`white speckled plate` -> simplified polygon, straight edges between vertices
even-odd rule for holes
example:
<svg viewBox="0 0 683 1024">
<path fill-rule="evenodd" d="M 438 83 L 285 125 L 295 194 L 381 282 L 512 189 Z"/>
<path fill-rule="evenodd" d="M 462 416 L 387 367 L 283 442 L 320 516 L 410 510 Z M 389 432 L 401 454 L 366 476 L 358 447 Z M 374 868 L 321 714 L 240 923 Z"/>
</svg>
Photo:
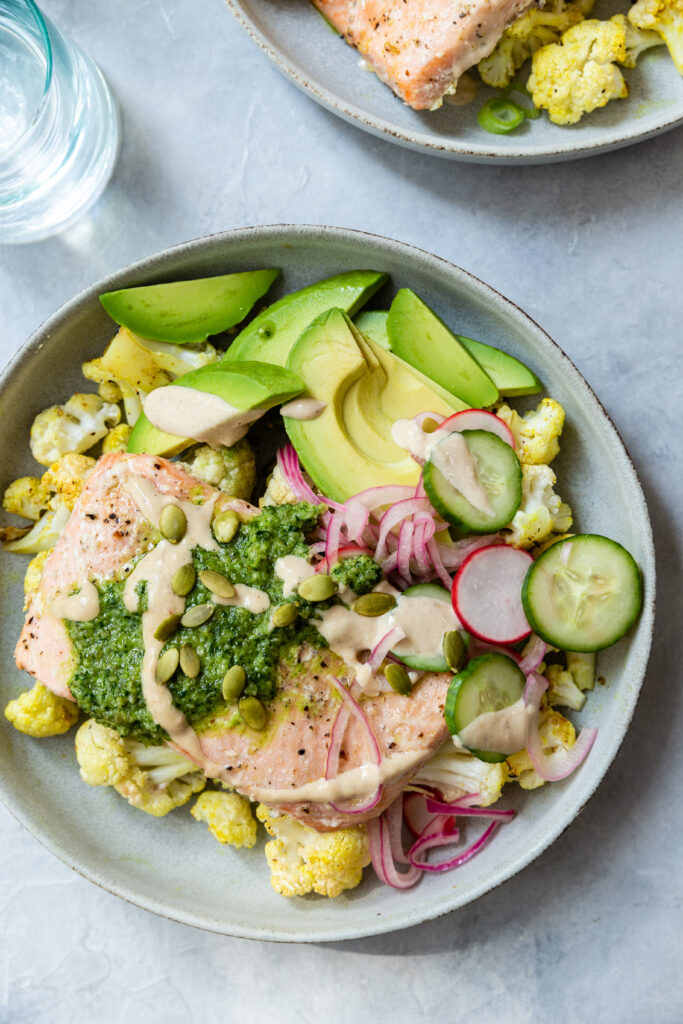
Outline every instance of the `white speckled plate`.
<svg viewBox="0 0 683 1024">
<path fill-rule="evenodd" d="M 465 107 L 444 106 L 436 112 L 417 112 L 404 105 L 376 76 L 362 69 L 358 54 L 333 32 L 308 0 L 227 0 L 228 6 L 253 39 L 294 83 L 327 109 L 375 135 L 414 149 L 463 161 L 500 164 L 545 163 L 568 160 L 623 147 L 661 133 L 683 123 L 683 77 L 679 75 L 663 46 L 646 52 L 635 69 L 623 69 L 630 88 L 629 98 L 611 102 L 570 128 L 552 125 L 545 114 L 507 136 L 489 134 L 478 126 L 477 111 L 496 92 L 480 83 L 476 100 Z M 599 0 L 592 15 L 603 19 L 628 8 L 627 0 Z"/>
<path fill-rule="evenodd" d="M 232 935 L 287 941 L 339 940 L 400 929 L 437 916 L 477 898 L 527 865 L 565 829 L 595 790 L 614 757 L 628 727 L 642 681 L 650 647 L 654 600 L 654 555 L 647 511 L 635 470 L 612 423 L 583 378 L 557 345 L 517 307 L 475 278 L 451 264 L 402 243 L 342 229 L 296 226 L 246 228 L 191 242 L 145 260 L 103 280 L 69 302 L 38 330 L 6 369 L 0 383 L 0 406 L 4 412 L 0 486 L 21 475 L 37 471 L 28 451 L 28 431 L 35 413 L 84 387 L 79 363 L 100 354 L 112 334 L 112 325 L 99 303 L 98 294 L 122 286 L 279 265 L 285 274 L 272 294 L 285 292 L 345 269 L 372 268 L 390 272 L 393 287 L 411 286 L 460 332 L 501 347 L 527 362 L 566 409 L 567 423 L 556 468 L 561 492 L 573 506 L 579 528 L 611 535 L 630 548 L 644 572 L 646 603 L 634 632 L 599 658 L 608 685 L 597 687 L 577 721 L 599 725 L 599 736 L 587 762 L 566 781 L 530 794 L 512 791 L 504 803 L 518 808 L 518 815 L 481 854 L 455 872 L 424 877 L 417 887 L 402 893 L 379 884 L 369 869 L 361 887 L 333 901 L 315 897 L 286 900 L 272 892 L 262 852 L 224 849 L 183 808 L 158 821 L 131 807 L 111 789 L 91 789 L 79 780 L 71 735 L 36 741 L 15 732 L 3 716 L 0 725 L 0 793 L 5 804 L 36 837 L 66 863 L 106 889 L 145 908 L 185 923 Z M 0 554 L 0 696 L 3 704 L 30 683 L 14 666 L 12 653 L 22 622 L 23 557 Z M 377 306 L 388 299 L 388 291 L 377 296 Z"/>
</svg>

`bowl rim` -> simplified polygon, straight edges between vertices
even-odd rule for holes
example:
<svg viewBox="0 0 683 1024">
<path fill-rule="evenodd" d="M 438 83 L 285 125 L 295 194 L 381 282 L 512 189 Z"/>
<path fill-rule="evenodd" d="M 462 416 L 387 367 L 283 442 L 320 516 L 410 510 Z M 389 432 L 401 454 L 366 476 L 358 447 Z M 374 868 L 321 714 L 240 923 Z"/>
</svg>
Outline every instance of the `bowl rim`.
<svg viewBox="0 0 683 1024">
<path fill-rule="evenodd" d="M 663 119 L 656 126 L 641 132 L 634 125 L 629 129 L 616 127 L 610 130 L 605 141 L 598 143 L 576 143 L 576 136 L 569 131 L 566 143 L 552 145 L 533 145 L 502 150 L 494 148 L 492 144 L 472 146 L 458 144 L 457 140 L 438 141 L 425 131 L 399 128 L 383 117 L 370 115 L 354 103 L 344 101 L 317 79 L 312 77 L 282 53 L 275 42 L 258 27 L 245 8 L 241 0 L 226 0 L 227 6 L 245 31 L 281 72 L 299 88 L 327 110 L 376 137 L 396 143 L 404 147 L 444 158 L 465 162 L 504 165 L 554 163 L 584 158 L 612 151 L 642 142 L 675 128 L 683 123 L 683 113 L 676 114 L 669 120 Z"/>
<path fill-rule="evenodd" d="M 473 901 L 502 884 L 536 859 L 568 828 L 598 788 L 624 740 L 644 681 L 653 636 L 656 580 L 654 546 L 651 523 L 640 479 L 621 435 L 594 391 L 564 351 L 536 321 L 500 292 L 451 262 L 413 245 L 389 237 L 353 229 L 328 226 L 284 223 L 233 229 L 204 236 L 160 250 L 108 274 L 73 296 L 35 330 L 0 371 L 0 403 L 12 378 L 43 347 L 51 332 L 80 310 L 81 306 L 99 298 L 101 292 L 115 289 L 141 273 L 150 281 L 157 269 L 161 277 L 165 263 L 177 256 L 209 251 L 215 246 L 254 240 L 288 243 L 294 235 L 311 240 L 358 241 L 417 259 L 423 268 L 444 270 L 481 296 L 491 299 L 526 326 L 581 380 L 601 413 L 606 426 L 621 449 L 638 488 L 644 552 L 641 566 L 644 578 L 649 584 L 649 599 L 644 596 L 640 629 L 646 638 L 636 653 L 635 671 L 622 713 L 620 733 L 604 753 L 600 767 L 595 768 L 581 795 L 545 833 L 542 839 L 509 861 L 497 875 L 485 878 L 463 899 L 453 887 L 439 910 L 428 909 L 425 913 L 399 915 L 390 922 L 381 914 L 361 926 L 330 927 L 317 932 L 308 925 L 296 933 L 259 926 L 248 928 L 229 926 L 201 914 L 168 907 L 164 902 L 134 887 L 113 883 L 97 863 L 84 866 L 69 847 L 51 834 L 49 825 L 34 819 L 18 797 L 5 785 L 0 765 L 0 800 L 10 813 L 51 853 L 71 869 L 108 892 L 157 915 L 210 932 L 257 940 L 292 942 L 336 942 L 388 933 L 436 919 Z"/>
</svg>

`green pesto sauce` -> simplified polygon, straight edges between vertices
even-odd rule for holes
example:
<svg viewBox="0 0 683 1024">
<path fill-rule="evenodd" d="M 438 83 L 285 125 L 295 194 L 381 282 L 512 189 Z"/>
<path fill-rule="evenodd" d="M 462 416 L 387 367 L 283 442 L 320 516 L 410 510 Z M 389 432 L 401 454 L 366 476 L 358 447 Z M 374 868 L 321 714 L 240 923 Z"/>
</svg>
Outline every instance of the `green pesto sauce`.
<svg viewBox="0 0 683 1024">
<path fill-rule="evenodd" d="M 343 559 L 332 568 L 330 575 L 339 585 L 348 587 L 357 594 L 361 595 L 369 592 L 380 582 L 382 575 L 380 566 L 368 555 L 362 554 Z"/>
<path fill-rule="evenodd" d="M 317 526 L 318 512 L 314 506 L 301 503 L 294 505 L 266 506 L 255 520 L 241 526 L 235 538 L 214 552 L 195 547 L 192 558 L 198 574 L 203 568 L 221 572 L 234 582 L 263 589 L 271 599 L 271 609 L 257 616 L 243 608 L 217 605 L 211 620 L 199 627 L 180 629 L 168 642 L 163 650 L 190 643 L 199 655 L 202 670 L 196 679 L 188 679 L 179 669 L 168 684 L 175 705 L 182 710 L 191 725 L 224 704 L 221 691 L 223 677 L 230 665 L 241 664 L 248 675 L 245 693 L 268 701 L 276 695 L 276 665 L 306 641 L 318 648 L 327 646 L 325 640 L 307 620 L 334 601 L 312 604 L 294 595 L 284 599 L 282 582 L 274 573 L 275 560 L 289 554 L 309 556 L 305 536 Z M 90 622 L 64 621 L 75 651 L 77 666 L 69 684 L 79 707 L 101 723 L 115 728 L 120 734 L 158 743 L 167 736 L 153 720 L 142 695 L 141 669 L 144 650 L 141 618 L 147 595 L 141 591 L 141 608 L 136 614 L 127 611 L 123 602 L 124 581 L 97 584 L 100 597 L 100 615 Z M 297 600 L 300 616 L 291 626 L 277 629 L 268 628 L 272 606 Z M 185 608 L 210 601 L 212 596 L 199 580 L 186 599 Z"/>
</svg>

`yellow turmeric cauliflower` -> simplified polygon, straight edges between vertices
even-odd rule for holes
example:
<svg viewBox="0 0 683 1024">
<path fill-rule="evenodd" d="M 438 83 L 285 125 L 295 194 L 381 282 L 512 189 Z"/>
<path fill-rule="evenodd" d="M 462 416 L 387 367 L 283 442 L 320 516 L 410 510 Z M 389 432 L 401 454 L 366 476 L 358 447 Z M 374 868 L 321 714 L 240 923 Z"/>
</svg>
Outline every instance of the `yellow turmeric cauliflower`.
<svg viewBox="0 0 683 1024">
<path fill-rule="evenodd" d="M 121 414 L 118 405 L 105 402 L 97 395 L 92 393 L 79 393 L 72 396 L 63 406 L 55 405 L 39 413 L 34 420 L 30 432 L 30 443 L 33 456 L 41 464 L 50 466 L 62 456 L 70 452 L 84 453 L 103 438 L 109 429 L 120 421 Z"/>
<path fill-rule="evenodd" d="M 194 764 L 168 746 L 147 746 L 135 740 L 121 737 L 116 731 L 89 719 L 77 731 L 75 743 L 76 754 L 82 780 L 92 786 L 112 786 L 134 806 L 158 818 L 187 802 L 191 796 L 204 788 L 206 779 Z"/>
<path fill-rule="evenodd" d="M 76 721 L 79 714 L 78 706 L 74 702 L 58 696 L 38 681 L 31 690 L 23 693 L 17 698 L 9 702 L 5 709 L 5 716 L 17 730 L 35 738 L 40 738 L 58 735 L 67 732 Z"/>
<path fill-rule="evenodd" d="M 52 501 L 53 507 L 43 514 L 27 534 L 16 539 L 4 543 L 5 550 L 20 554 L 35 554 L 50 550 L 54 547 L 71 515 L 71 510 L 55 497 Z"/>
<path fill-rule="evenodd" d="M 558 439 L 561 435 L 564 426 L 565 414 L 563 407 L 553 398 L 544 398 L 536 409 L 521 416 L 515 410 L 504 404 L 497 409 L 496 415 L 506 423 L 514 436 L 517 454 L 522 464 L 531 465 L 549 464 L 560 451 Z"/>
<path fill-rule="evenodd" d="M 37 521 L 48 506 L 49 495 L 41 480 L 37 477 L 27 476 L 16 479 L 11 483 L 4 492 L 3 501 L 3 508 L 9 513 L 17 515 L 29 520 Z"/>
<path fill-rule="evenodd" d="M 508 766 L 505 762 L 497 763 L 485 763 L 452 741 L 446 741 L 433 757 L 421 768 L 412 780 L 409 788 L 418 789 L 422 787 L 437 788 L 449 802 L 464 794 L 477 793 L 480 797 L 479 804 L 485 807 L 494 803 L 500 798 L 502 789 L 508 778 Z"/>
<path fill-rule="evenodd" d="M 582 20 L 584 15 L 575 3 L 566 3 L 562 0 L 550 0 L 541 7 L 528 10 L 506 28 L 491 54 L 478 63 L 478 70 L 484 82 L 495 88 L 502 88 L 508 85 L 515 73 L 540 47 L 557 41 L 563 31 Z"/>
<path fill-rule="evenodd" d="M 122 423 L 110 430 L 102 442 L 102 454 L 118 453 L 127 451 L 128 442 L 132 429 L 130 425 Z"/>
<path fill-rule="evenodd" d="M 541 711 L 539 723 L 539 730 L 545 753 L 552 754 L 560 748 L 567 750 L 573 746 L 576 738 L 574 727 L 571 722 L 558 712 L 550 708 L 546 708 Z M 543 785 L 544 781 L 536 772 L 526 750 L 522 750 L 506 758 L 510 773 L 509 780 L 518 782 L 521 788 L 531 790 Z"/>
<path fill-rule="evenodd" d="M 245 847 L 249 849 L 255 845 L 257 838 L 257 823 L 251 811 L 251 805 L 247 799 L 235 793 L 215 791 L 205 791 L 198 798 L 190 812 L 195 819 L 206 823 L 210 831 L 220 843 L 238 848 Z"/>
<path fill-rule="evenodd" d="M 122 393 L 118 383 L 113 378 L 111 374 L 103 367 L 101 359 L 95 359 L 83 363 L 81 368 L 83 374 L 86 378 L 98 384 L 98 394 L 105 402 L 120 402 L 122 399 Z"/>
<path fill-rule="evenodd" d="M 628 88 L 621 72 L 614 62 L 626 59 L 626 36 L 624 27 L 617 22 L 588 19 L 564 31 L 560 42 L 541 47 L 533 56 L 532 72 L 527 84 L 536 107 L 547 109 L 551 122 L 558 124 L 573 124 L 578 122 L 584 114 L 604 106 L 612 99 L 628 96 Z"/>
<path fill-rule="evenodd" d="M 548 465 L 532 465 L 522 464 L 522 498 L 520 506 L 509 526 L 510 533 L 505 536 L 506 543 L 516 547 L 527 549 L 547 539 L 553 532 L 560 533 L 567 531 L 571 527 L 573 519 L 571 509 L 555 492 L 553 488 L 556 481 L 556 475 Z"/>
<path fill-rule="evenodd" d="M 663 45 L 664 41 L 660 35 L 653 31 L 637 29 L 624 14 L 616 14 L 609 20 L 622 26 L 625 32 L 625 45 L 626 51 L 624 59 L 620 63 L 629 68 L 636 68 L 637 61 L 641 54 L 652 47 Z"/>
<path fill-rule="evenodd" d="M 267 505 L 281 505 L 289 503 L 296 503 L 298 500 L 278 466 L 276 465 L 268 481 L 265 493 L 259 501 L 260 508 Z"/>
<path fill-rule="evenodd" d="M 278 894 L 289 897 L 313 892 L 333 898 L 345 891 L 356 887 L 362 879 L 362 869 L 371 862 L 365 826 L 358 826 L 322 833 L 285 815 L 274 815 L 265 805 L 258 805 L 256 815 L 274 839 L 266 844 L 265 852 L 271 873 L 271 884 Z"/>
<path fill-rule="evenodd" d="M 41 580 L 45 564 L 51 552 L 51 548 L 50 550 L 41 551 L 32 558 L 26 569 L 23 586 L 26 600 L 24 606 L 25 610 L 28 605 L 28 599 L 31 593 L 37 589 Z"/>
<path fill-rule="evenodd" d="M 82 490 L 86 480 L 97 462 L 94 458 L 74 452 L 69 452 L 55 461 L 43 475 L 41 482 L 46 491 L 53 496 L 50 500 L 50 507 L 54 508 L 59 502 L 71 510 Z"/>
<path fill-rule="evenodd" d="M 654 31 L 660 36 L 666 45 L 678 71 L 683 75 L 683 0 L 638 0 L 628 11 L 628 18 L 632 25 L 637 29 Z"/>
</svg>

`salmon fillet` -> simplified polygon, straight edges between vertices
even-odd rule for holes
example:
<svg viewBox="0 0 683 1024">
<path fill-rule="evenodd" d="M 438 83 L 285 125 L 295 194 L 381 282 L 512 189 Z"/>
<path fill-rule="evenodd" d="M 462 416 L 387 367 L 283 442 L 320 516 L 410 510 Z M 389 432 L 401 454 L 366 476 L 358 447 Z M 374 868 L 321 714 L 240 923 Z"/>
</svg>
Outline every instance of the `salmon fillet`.
<svg viewBox="0 0 683 1024">
<path fill-rule="evenodd" d="M 382 81 L 415 110 L 434 109 L 439 106 L 445 93 L 452 91 L 462 73 L 491 53 L 506 27 L 532 5 L 534 0 L 389 0 L 312 0 L 325 17 L 364 58 Z"/>
<path fill-rule="evenodd" d="M 292 791 L 324 779 L 333 723 L 341 704 L 333 676 L 348 683 L 354 674 L 333 651 L 302 645 L 295 660 L 282 661 L 278 670 L 278 691 L 274 700 L 267 703 L 268 725 L 262 733 L 234 723 L 236 706 L 222 704 L 216 713 L 194 724 L 203 757 L 219 765 L 223 776 L 237 791 L 323 830 L 361 822 L 379 814 L 448 737 L 443 711 L 450 677 L 446 674 L 425 675 L 408 698 L 390 691 L 361 699 L 384 762 L 385 777 L 381 801 L 368 812 L 356 815 L 345 813 L 350 798 L 341 801 L 341 812 L 326 799 L 298 799 Z M 199 487 L 207 499 L 217 493 L 175 464 L 154 456 L 112 454 L 101 458 L 86 483 L 64 531 L 46 563 L 41 582 L 31 598 L 15 655 L 17 664 L 59 695 L 73 699 L 68 685 L 75 666 L 71 642 L 62 621 L 48 613 L 54 599 L 85 579 L 104 580 L 126 576 L 132 560 L 155 545 L 150 526 L 123 485 L 129 473 L 151 481 L 160 493 L 185 501 Z M 338 767 L 338 776 L 374 763 L 364 727 L 353 717 L 345 730 Z M 258 510 L 246 502 L 219 494 L 220 508 L 233 508 L 244 520 L 258 514 Z"/>
</svg>

